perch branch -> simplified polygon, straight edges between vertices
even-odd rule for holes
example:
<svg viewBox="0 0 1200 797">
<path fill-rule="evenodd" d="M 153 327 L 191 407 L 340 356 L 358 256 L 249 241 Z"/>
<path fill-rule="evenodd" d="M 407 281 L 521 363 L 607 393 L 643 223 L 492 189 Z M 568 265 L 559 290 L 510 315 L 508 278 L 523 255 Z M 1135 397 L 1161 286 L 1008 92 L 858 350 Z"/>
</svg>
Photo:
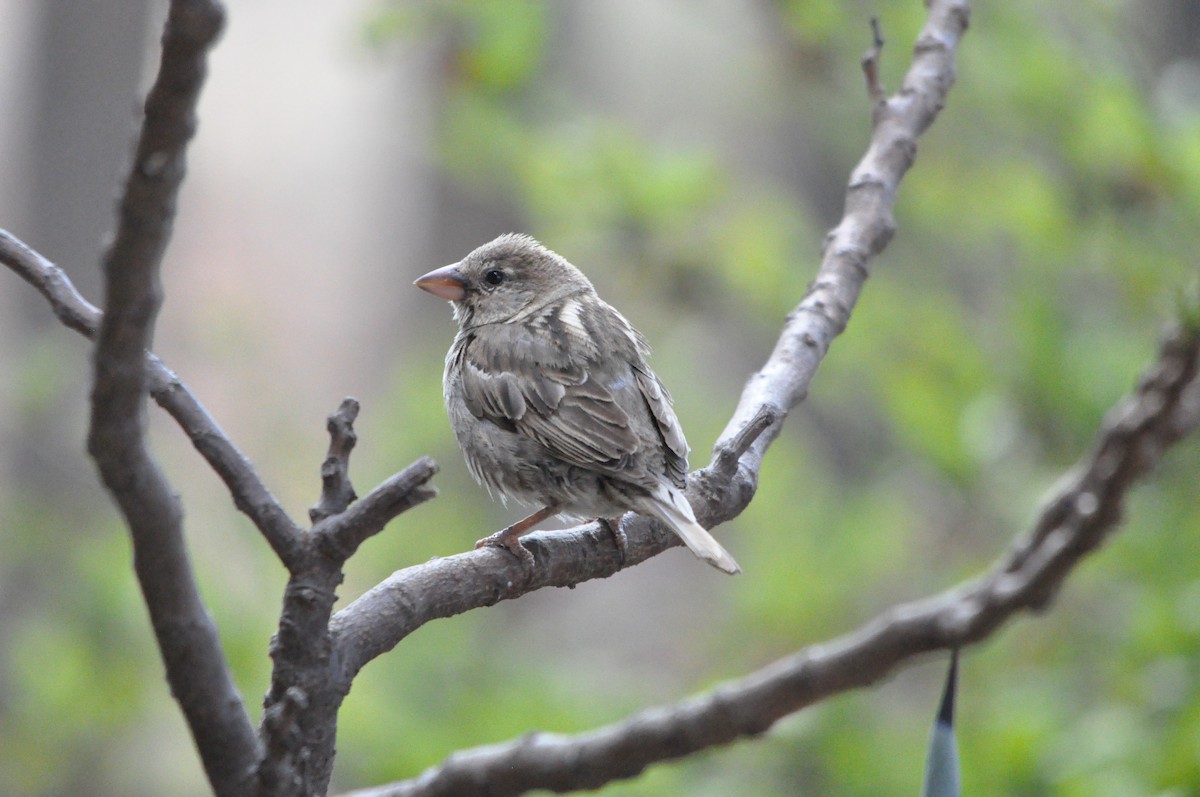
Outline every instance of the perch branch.
<svg viewBox="0 0 1200 797">
<path fill-rule="evenodd" d="M 821 265 L 803 300 L 789 315 L 768 362 L 747 383 L 736 411 L 715 446 L 714 464 L 690 476 L 688 495 L 700 523 L 709 528 L 739 515 L 753 498 L 764 452 L 778 435 L 787 412 L 803 399 L 813 376 L 834 338 L 844 330 L 868 273 L 868 263 L 888 244 L 894 229 L 892 208 L 900 181 L 915 159 L 917 137 L 927 129 L 943 106 L 954 79 L 954 57 L 969 16 L 964 0 L 933 1 L 900 92 L 876 106 L 868 150 L 849 178 L 843 219 L 826 238 Z M 640 517 L 623 525 L 627 538 L 623 561 L 610 535 L 594 523 L 566 531 L 542 532 L 522 538 L 536 563 L 532 580 L 513 557 L 495 548 L 482 549 L 417 565 L 395 573 L 335 615 L 331 625 L 339 650 L 345 689 L 359 669 L 429 620 L 454 615 L 547 586 L 569 586 L 590 579 L 607 577 L 679 543 L 678 539 L 654 521 Z M 754 429 L 764 415 L 770 419 L 742 452 L 743 430 Z"/>
<path fill-rule="evenodd" d="M 127 522 L 133 543 L 135 569 L 149 612 L 172 692 L 185 715 L 211 786 L 218 795 L 246 794 L 249 775 L 259 756 L 259 744 L 223 655 L 215 625 L 200 597 L 184 543 L 181 504 L 148 449 L 145 438 L 146 352 L 150 347 L 161 298 L 159 266 L 169 238 L 179 186 L 183 178 L 185 150 L 195 128 L 194 111 L 204 79 L 207 53 L 222 29 L 223 11 L 214 1 L 176 0 L 170 5 L 162 43 L 162 59 L 157 77 L 147 97 L 139 139 L 119 206 L 117 232 L 104 260 L 106 312 L 97 329 L 88 451 Z"/>
<path fill-rule="evenodd" d="M 1026 537 L 1017 541 L 986 575 L 935 596 L 892 608 L 854 632 L 826 643 L 810 646 L 756 672 L 673 706 L 644 711 L 616 724 L 576 736 L 536 733 L 505 743 L 457 753 L 413 780 L 357 791 L 344 797 L 434 797 L 439 795 L 505 797 L 539 789 L 561 792 L 598 788 L 609 782 L 636 776 L 649 765 L 763 733 L 782 718 L 832 695 L 874 684 L 911 658 L 940 649 L 956 649 L 986 638 L 1020 610 L 1036 610 L 1061 587 L 1070 571 L 1088 554 L 1096 550 L 1120 522 L 1122 502 L 1135 481 L 1153 468 L 1169 447 L 1200 425 L 1200 328 L 1184 326 L 1165 338 L 1157 362 L 1146 372 L 1135 393 L 1110 412 L 1091 451 L 1065 476 Z"/>
</svg>

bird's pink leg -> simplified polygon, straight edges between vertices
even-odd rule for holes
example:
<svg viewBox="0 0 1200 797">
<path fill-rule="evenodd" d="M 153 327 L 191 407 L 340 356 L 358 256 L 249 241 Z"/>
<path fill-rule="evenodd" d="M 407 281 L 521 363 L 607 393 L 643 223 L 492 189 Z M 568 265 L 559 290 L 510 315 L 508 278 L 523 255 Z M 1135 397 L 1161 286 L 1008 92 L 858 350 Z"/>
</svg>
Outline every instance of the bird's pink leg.
<svg viewBox="0 0 1200 797">
<path fill-rule="evenodd" d="M 530 531 L 535 525 L 556 514 L 560 511 L 558 505 L 549 505 L 496 533 L 477 541 L 475 545 L 476 549 L 488 546 L 502 547 L 520 559 L 528 571 L 532 572 L 534 564 L 532 555 L 521 543 L 519 538 Z"/>
</svg>

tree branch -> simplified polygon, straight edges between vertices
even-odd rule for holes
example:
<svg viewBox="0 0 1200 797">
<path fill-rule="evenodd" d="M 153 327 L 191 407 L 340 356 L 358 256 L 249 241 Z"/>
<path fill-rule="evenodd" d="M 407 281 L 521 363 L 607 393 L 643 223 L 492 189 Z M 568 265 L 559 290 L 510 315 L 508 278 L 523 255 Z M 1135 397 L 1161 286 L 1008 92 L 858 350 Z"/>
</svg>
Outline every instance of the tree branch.
<svg viewBox="0 0 1200 797">
<path fill-rule="evenodd" d="M 304 551 L 304 534 L 264 483 L 251 462 L 238 448 L 181 379 L 155 355 L 148 352 L 146 356 L 151 396 L 176 421 L 197 450 L 225 484 L 237 509 L 247 516 L 263 536 L 289 572 L 300 566 Z"/>
<path fill-rule="evenodd" d="M 258 742 L 225 661 L 214 622 L 199 596 L 183 538 L 181 506 L 168 481 L 150 454 L 145 439 L 146 352 L 150 347 L 161 294 L 158 271 L 170 233 L 178 190 L 184 174 L 184 154 L 195 127 L 194 109 L 203 83 L 207 53 L 223 26 L 223 11 L 214 1 L 176 0 L 171 4 L 163 38 L 162 59 L 158 76 L 146 100 L 144 118 L 134 160 L 121 199 L 117 233 L 104 261 L 106 312 L 97 329 L 88 449 L 128 524 L 133 542 L 134 563 L 173 693 L 187 719 L 211 785 L 218 795 L 243 795 L 259 751 Z"/>
<path fill-rule="evenodd" d="M 266 487 L 250 462 L 234 444 L 180 378 L 155 355 L 147 352 L 145 356 L 148 385 L 151 396 L 179 425 L 197 449 L 226 485 L 237 508 L 247 515 L 287 566 L 296 561 L 299 554 L 300 531 Z M 91 340 L 95 338 L 104 314 L 80 294 L 64 271 L 5 230 L 0 230 L 0 261 L 37 289 L 49 303 L 60 322 Z"/>
<path fill-rule="evenodd" d="M 413 507 L 437 496 L 437 489 L 427 482 L 439 471 L 435 460 L 426 456 L 419 459 L 400 472 L 392 476 L 344 511 L 315 525 L 312 532 L 321 538 L 323 549 L 345 562 L 365 540 L 378 533 L 395 517 Z"/>
<path fill-rule="evenodd" d="M 358 438 L 352 427 L 359 410 L 359 403 L 353 398 L 346 398 L 335 412 L 329 416 L 327 426 L 330 433 L 330 447 L 321 468 L 323 486 L 320 501 L 308 511 L 314 525 L 313 530 L 327 554 L 341 562 L 347 561 L 365 540 L 382 530 L 390 520 L 410 508 L 437 495 L 437 489 L 427 483 L 439 468 L 430 457 L 423 457 L 375 488 L 365 499 L 359 501 L 349 478 L 349 456 Z"/>
<path fill-rule="evenodd" d="M 357 442 L 357 435 L 352 426 L 361 407 L 356 399 L 347 397 L 327 419 L 327 429 L 330 435 L 330 443 L 327 455 L 321 467 L 322 491 L 319 501 L 309 511 L 310 520 L 314 524 L 343 511 L 358 498 L 349 478 L 349 456 Z"/>
<path fill-rule="evenodd" d="M 701 525 L 711 528 L 740 514 L 754 495 L 764 452 L 779 433 L 788 411 L 803 399 L 814 374 L 836 336 L 844 330 L 868 273 L 869 260 L 885 247 L 895 229 L 891 210 L 900 182 L 915 159 L 916 139 L 929 126 L 944 104 L 954 78 L 954 55 L 969 18 L 965 0 L 935 0 L 914 50 L 913 60 L 899 93 L 875 105 L 870 146 L 849 180 L 843 219 L 827 236 L 820 268 L 805 297 L 789 315 L 769 360 L 747 383 L 735 413 L 716 444 L 713 465 L 690 475 L 688 495 Z M 586 580 L 607 577 L 680 543 L 656 521 L 639 517 L 623 526 L 627 536 L 623 561 L 609 534 L 593 523 L 569 530 L 537 533 L 522 539 L 536 560 L 532 579 L 511 555 L 489 547 L 400 570 L 336 614 L 331 622 L 345 684 L 370 660 L 387 651 L 425 622 L 486 606 L 548 586 L 569 586 Z M 756 430 L 746 449 L 739 448 L 746 429 Z"/>
<path fill-rule="evenodd" d="M 872 33 L 872 45 L 861 58 L 860 63 L 864 73 L 868 95 L 874 104 L 878 106 L 886 102 L 886 93 L 882 86 L 878 70 L 882 49 L 885 44 L 879 22 L 878 17 L 872 17 L 870 22 Z"/>
<path fill-rule="evenodd" d="M 95 338 L 102 315 L 101 311 L 81 296 L 63 270 L 5 230 L 0 230 L 0 262 L 7 266 L 41 293 L 49 303 L 56 317 L 66 326 L 80 333 L 90 340 Z"/>
<path fill-rule="evenodd" d="M 286 589 L 278 628 L 269 651 L 274 664 L 259 731 L 266 754 L 259 762 L 255 775 L 263 795 L 293 795 L 324 794 L 333 769 L 338 710 L 350 686 L 338 677 L 329 626 L 337 588 L 343 581 L 343 565 L 365 540 L 380 531 L 396 515 L 436 495 L 436 490 L 427 483 L 438 470 L 433 460 L 425 456 L 381 484 L 358 501 L 349 476 L 349 458 L 357 439 L 353 426 L 360 407 L 354 398 L 346 398 L 328 418 L 330 445 L 321 469 L 323 493 L 309 514 L 315 525 L 305 537 Z"/>
<path fill-rule="evenodd" d="M 257 786 L 266 793 L 295 793 L 307 784 L 327 781 L 332 758 L 337 707 L 349 686 L 330 674 L 328 624 L 336 587 L 342 580 L 341 567 L 358 546 L 402 512 L 437 494 L 428 482 L 437 471 L 437 464 L 425 456 L 384 482 L 356 502 L 348 471 L 357 403 L 348 399 L 330 416 L 331 448 L 323 467 L 323 495 L 315 510 L 321 517 L 310 534 L 297 527 L 263 483 L 252 465 L 229 439 L 183 382 L 152 353 L 144 354 L 147 384 L 153 397 L 171 415 L 226 484 L 237 506 L 253 521 L 292 574 L 271 653 L 276 662 L 260 732 L 265 752 L 256 768 Z M 0 260 L 43 294 L 63 324 L 94 340 L 104 315 L 83 298 L 61 269 L 8 233 L 0 229 Z M 311 753 L 305 763 L 321 762 L 318 769 L 299 770 L 300 747 Z"/>
<path fill-rule="evenodd" d="M 1200 425 L 1200 327 L 1184 325 L 1165 338 L 1157 361 L 1144 375 L 1135 393 L 1110 412 L 1092 449 L 1067 475 L 1028 533 L 982 577 L 926 599 L 892 608 L 854 632 L 829 642 L 810 646 L 750 675 L 670 707 L 646 710 L 618 723 L 582 735 L 531 734 L 506 743 L 460 752 L 415 779 L 358 791 L 345 797 L 508 796 L 539 789 L 563 792 L 597 788 L 611 781 L 634 777 L 649 765 L 766 732 L 777 720 L 835 694 L 872 685 L 910 658 L 939 649 L 957 649 L 987 637 L 1019 611 L 1043 606 L 1083 557 L 1096 550 L 1121 519 L 1121 504 L 1135 481 L 1154 467 L 1168 448 Z"/>
</svg>

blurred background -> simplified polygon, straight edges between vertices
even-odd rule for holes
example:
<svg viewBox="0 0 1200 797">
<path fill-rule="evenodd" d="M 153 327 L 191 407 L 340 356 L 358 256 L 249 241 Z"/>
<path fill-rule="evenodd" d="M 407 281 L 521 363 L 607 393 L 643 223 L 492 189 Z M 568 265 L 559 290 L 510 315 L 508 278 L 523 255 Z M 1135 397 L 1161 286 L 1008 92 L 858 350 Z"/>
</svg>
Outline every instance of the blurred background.
<svg viewBox="0 0 1200 797">
<path fill-rule="evenodd" d="M 870 112 L 858 63 L 877 13 L 887 40 L 881 74 L 896 89 L 925 11 L 916 0 L 530 2 L 245 0 L 230 3 L 227 32 L 214 55 L 164 278 L 167 293 L 155 347 L 219 420 L 295 518 L 317 499 L 325 417 L 348 394 L 363 402 L 352 475 L 361 493 L 423 453 L 440 461 L 440 498 L 403 516 L 352 559 L 340 606 L 399 567 L 459 551 L 515 518 L 470 481 L 447 425 L 440 397 L 442 358 L 455 330 L 447 306 L 410 286 L 413 279 L 507 230 L 528 231 L 575 262 L 648 337 L 700 465 L 816 268 L 823 234 L 839 218 L 845 181 L 867 142 Z M 677 549 L 601 583 L 542 593 L 425 627 L 363 672 L 342 711 L 335 790 L 412 776 L 456 750 L 536 731 L 579 732 L 710 687 L 980 572 L 1028 525 L 1051 484 L 1086 448 L 1106 409 L 1132 386 L 1183 286 L 1196 279 L 1200 206 L 1200 6 L 1190 0 L 976 3 L 947 108 L 926 137 L 897 201 L 898 235 L 877 263 L 853 319 L 767 458 L 756 501 L 718 534 L 746 571 L 729 580 Z M 129 541 L 84 452 L 89 350 L 26 284 L 0 273 L 0 794 L 201 795 L 208 792 L 184 724 L 169 696 L 130 565 Z M 968 795 L 1196 795 L 1200 790 L 1200 443 L 1181 445 L 1130 502 L 1126 528 L 1080 570 L 1045 617 L 1022 618 L 964 656 L 958 713 Z M 145 89 L 155 70 L 163 1 L 0 0 L 0 224 L 63 267 L 89 297 L 98 302 L 98 261 Z M 780 724 L 767 737 L 658 767 L 604 795 L 916 794 L 945 661 L 921 661 L 876 688 L 827 701 Z M 152 441 L 185 503 L 193 558 L 255 722 L 285 573 L 183 435 L 152 407 Z"/>
</svg>

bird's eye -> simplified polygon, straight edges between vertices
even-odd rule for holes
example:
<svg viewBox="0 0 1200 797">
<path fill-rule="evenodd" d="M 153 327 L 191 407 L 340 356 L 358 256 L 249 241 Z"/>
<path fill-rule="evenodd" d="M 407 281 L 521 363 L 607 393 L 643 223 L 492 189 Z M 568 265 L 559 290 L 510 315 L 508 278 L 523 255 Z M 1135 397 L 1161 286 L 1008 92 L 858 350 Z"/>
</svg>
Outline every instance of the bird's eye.
<svg viewBox="0 0 1200 797">
<path fill-rule="evenodd" d="M 488 271 L 484 275 L 484 281 L 491 286 L 497 286 L 503 282 L 505 278 L 504 272 L 498 269 L 493 269 Z"/>
</svg>

